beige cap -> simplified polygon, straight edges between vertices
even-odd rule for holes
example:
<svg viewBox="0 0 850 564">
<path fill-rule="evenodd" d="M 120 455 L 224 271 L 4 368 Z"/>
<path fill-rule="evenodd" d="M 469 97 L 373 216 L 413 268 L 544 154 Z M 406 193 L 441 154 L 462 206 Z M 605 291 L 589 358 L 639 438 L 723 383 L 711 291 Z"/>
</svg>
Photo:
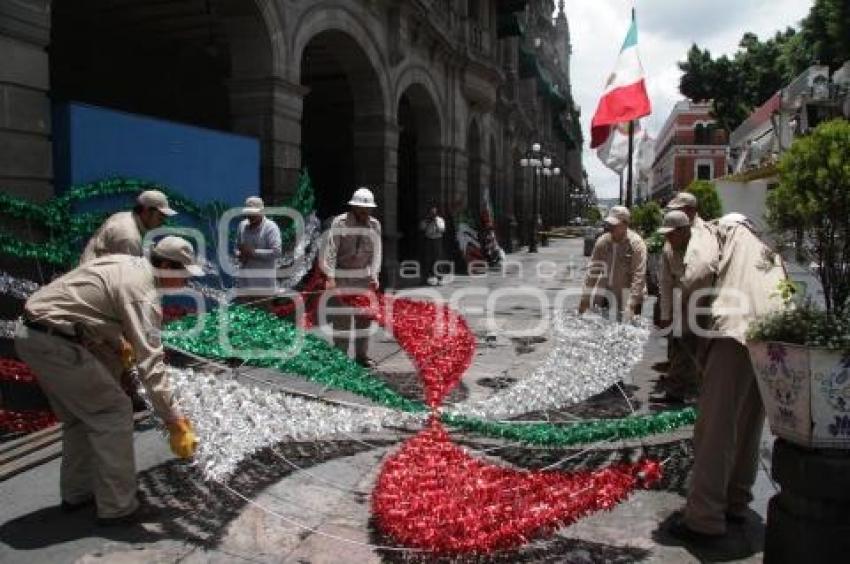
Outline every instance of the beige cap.
<svg viewBox="0 0 850 564">
<path fill-rule="evenodd" d="M 615 226 L 623 223 L 630 224 L 631 215 L 629 209 L 623 206 L 614 206 L 609 211 L 607 216 L 604 221 L 610 225 Z"/>
<path fill-rule="evenodd" d="M 666 213 L 663 219 L 662 227 L 658 228 L 658 232 L 662 234 L 667 234 L 679 228 L 688 227 L 691 225 L 689 217 L 684 212 L 677 210 L 671 210 Z"/>
<path fill-rule="evenodd" d="M 262 214 L 264 210 L 264 204 L 263 200 L 259 197 L 248 197 L 245 202 L 245 206 L 241 212 L 245 215 L 253 215 Z"/>
<path fill-rule="evenodd" d="M 180 237 L 174 236 L 167 236 L 159 241 L 151 250 L 151 255 L 163 259 L 181 264 L 193 276 L 203 276 L 204 272 L 203 268 L 195 262 L 195 253 L 190 243 L 186 240 Z"/>
<path fill-rule="evenodd" d="M 146 208 L 152 208 L 156 209 L 166 216 L 175 216 L 178 212 L 170 208 L 167 197 L 161 192 L 157 190 L 150 190 L 141 193 L 137 199 L 137 204 Z"/>
<path fill-rule="evenodd" d="M 681 210 L 687 208 L 698 208 L 698 200 L 694 194 L 687 192 L 680 192 L 667 204 L 666 209 L 671 210 Z"/>
</svg>

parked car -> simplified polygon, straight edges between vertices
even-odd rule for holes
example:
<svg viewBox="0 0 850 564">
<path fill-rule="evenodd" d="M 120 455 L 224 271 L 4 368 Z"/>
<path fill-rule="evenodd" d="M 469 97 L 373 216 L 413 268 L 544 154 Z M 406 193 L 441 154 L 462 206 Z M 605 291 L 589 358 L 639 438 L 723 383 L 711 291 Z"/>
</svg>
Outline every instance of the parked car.
<svg viewBox="0 0 850 564">
<path fill-rule="evenodd" d="M 606 231 L 599 225 L 594 226 L 589 226 L 584 229 L 584 256 L 589 257 L 591 255 L 597 239 Z"/>
</svg>

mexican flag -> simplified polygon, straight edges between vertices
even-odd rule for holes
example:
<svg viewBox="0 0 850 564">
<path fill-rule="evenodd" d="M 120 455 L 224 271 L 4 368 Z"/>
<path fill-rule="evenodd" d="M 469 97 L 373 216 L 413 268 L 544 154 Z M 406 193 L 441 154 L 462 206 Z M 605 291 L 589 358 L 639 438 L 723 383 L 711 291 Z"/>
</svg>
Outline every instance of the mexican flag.
<svg viewBox="0 0 850 564">
<path fill-rule="evenodd" d="M 638 119 L 651 113 L 651 104 L 647 93 L 644 73 L 637 51 L 638 37 L 636 20 L 633 18 L 614 70 L 607 82 L 606 87 L 592 121 L 591 134 L 591 148 L 597 148 L 607 141 L 612 131 L 612 126 Z"/>
</svg>

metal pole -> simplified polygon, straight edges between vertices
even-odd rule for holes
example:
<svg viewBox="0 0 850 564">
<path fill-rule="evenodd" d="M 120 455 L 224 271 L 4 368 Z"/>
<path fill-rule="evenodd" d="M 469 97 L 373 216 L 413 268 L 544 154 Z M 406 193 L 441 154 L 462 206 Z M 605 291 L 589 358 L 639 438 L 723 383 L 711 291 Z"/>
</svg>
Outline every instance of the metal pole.
<svg viewBox="0 0 850 564">
<path fill-rule="evenodd" d="M 623 205 L 624 201 L 624 188 L 623 175 L 622 170 L 619 174 L 619 199 L 618 201 L 619 205 Z"/>
<path fill-rule="evenodd" d="M 631 208 L 633 204 L 633 168 L 634 146 L 634 121 L 629 121 L 629 141 L 628 164 L 626 195 L 626 201 L 624 205 L 629 208 Z"/>
<path fill-rule="evenodd" d="M 531 236 L 529 248 L 529 253 L 538 253 L 537 236 L 537 218 L 539 213 L 538 208 L 538 181 L 537 177 L 538 167 L 531 167 L 532 172 L 533 192 L 532 212 L 531 229 Z"/>
</svg>

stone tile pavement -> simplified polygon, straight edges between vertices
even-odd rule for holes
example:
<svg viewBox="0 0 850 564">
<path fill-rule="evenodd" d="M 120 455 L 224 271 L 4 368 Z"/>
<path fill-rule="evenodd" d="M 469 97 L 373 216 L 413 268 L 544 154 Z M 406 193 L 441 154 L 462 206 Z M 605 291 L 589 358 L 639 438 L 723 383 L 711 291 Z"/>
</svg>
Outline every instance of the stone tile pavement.
<svg viewBox="0 0 850 564">
<path fill-rule="evenodd" d="M 136 446 L 141 489 L 162 514 L 155 521 L 136 527 L 105 529 L 95 527 L 91 511 L 66 516 L 57 509 L 58 460 L 48 463 L 0 483 L 0 562 L 118 562 L 292 562 L 296 563 L 351 562 L 635 562 L 760 561 L 767 499 L 775 492 L 768 476 L 771 436 L 764 435 L 762 460 L 750 524 L 733 530 L 725 543 L 709 552 L 693 552 L 665 537 L 658 527 L 683 503 L 684 481 L 690 462 L 690 429 L 650 440 L 644 444 L 601 444 L 590 450 L 525 448 L 455 433 L 455 440 L 474 451 L 487 450 L 492 461 L 537 469 L 570 458 L 559 467 L 566 470 L 594 467 L 627 450 L 634 453 L 644 450 L 668 462 L 661 490 L 641 491 L 609 512 L 594 514 L 558 532 L 556 536 L 489 559 L 436 559 L 416 553 L 374 547 L 391 544 L 372 525 L 368 499 L 382 461 L 406 435 L 391 433 L 318 444 L 281 444 L 242 464 L 236 477 L 225 486 L 201 482 L 186 466 L 170 458 L 166 443 L 156 430 L 142 427 L 137 433 Z M 479 339 L 475 361 L 450 401 L 488 396 L 496 387 L 525 378 L 552 347 L 548 338 L 510 340 L 488 329 L 482 309 L 491 290 L 532 286 L 551 299 L 560 289 L 580 286 L 584 261 L 580 240 L 556 240 L 536 256 L 520 253 L 512 255 L 507 275 L 489 271 L 484 277 L 457 276 L 433 291 L 450 300 L 464 290 L 468 295 L 457 302 Z M 421 391 L 411 364 L 390 337 L 377 334 L 371 351 L 383 378 L 402 393 L 419 399 Z M 649 397 L 659 375 L 650 367 L 665 357 L 664 341 L 652 339 L 642 362 L 624 379 L 632 405 L 641 412 L 668 408 L 650 403 Z M 515 328 L 534 325 L 540 317 L 540 306 L 526 296 L 510 295 L 496 303 L 497 320 Z M 630 412 L 620 392 L 609 392 L 561 414 L 565 417 L 621 416 Z M 287 379 L 286 388 L 364 402 L 347 394 L 326 391 L 305 381 Z M 559 267 L 556 275 L 549 278 L 547 268 L 535 268 L 540 261 L 550 261 Z M 487 293 L 474 293 L 474 287 L 486 288 Z"/>
</svg>

